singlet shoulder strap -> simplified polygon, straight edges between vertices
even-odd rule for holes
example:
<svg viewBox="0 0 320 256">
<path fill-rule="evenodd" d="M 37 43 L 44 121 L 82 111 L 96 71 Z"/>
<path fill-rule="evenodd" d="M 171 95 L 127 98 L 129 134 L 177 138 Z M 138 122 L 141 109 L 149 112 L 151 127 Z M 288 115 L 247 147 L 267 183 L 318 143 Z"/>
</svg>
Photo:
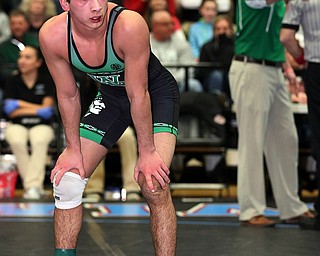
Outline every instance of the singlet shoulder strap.
<svg viewBox="0 0 320 256">
<path fill-rule="evenodd" d="M 97 67 L 91 67 L 84 62 L 81 57 L 79 53 L 73 40 L 70 13 L 68 13 L 67 18 L 68 43 L 68 54 L 69 62 L 73 65 L 79 68 L 80 70 L 88 73 L 93 72 L 101 72 L 105 71 L 105 67 L 110 61 L 123 62 L 115 52 L 113 47 L 112 38 L 112 31 L 115 23 L 118 16 L 125 8 L 121 6 L 116 6 L 110 11 L 110 15 L 108 23 L 106 42 L 106 52 L 107 56 L 101 66 Z"/>
<path fill-rule="evenodd" d="M 108 60 L 107 62 L 113 61 L 117 61 L 122 60 L 116 53 L 113 46 L 112 34 L 114 25 L 115 25 L 116 20 L 119 15 L 125 8 L 121 6 L 116 6 L 111 10 L 110 15 L 108 27 L 107 32 L 107 36 L 106 40 L 107 44 L 106 46 L 108 50 Z"/>
</svg>

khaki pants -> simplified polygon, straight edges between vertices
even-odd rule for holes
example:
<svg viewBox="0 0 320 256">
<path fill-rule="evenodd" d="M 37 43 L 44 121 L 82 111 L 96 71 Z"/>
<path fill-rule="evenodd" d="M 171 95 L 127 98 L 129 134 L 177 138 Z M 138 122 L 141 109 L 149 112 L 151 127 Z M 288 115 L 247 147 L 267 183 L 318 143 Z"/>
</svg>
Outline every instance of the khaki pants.
<svg viewBox="0 0 320 256">
<path fill-rule="evenodd" d="M 54 138 L 54 131 L 52 127 L 48 125 L 37 125 L 30 128 L 26 128 L 25 126 L 18 124 L 9 124 L 5 131 L 5 137 L 11 148 L 13 153 L 16 157 L 18 169 L 20 176 L 23 182 L 23 186 L 26 190 L 33 187 L 42 189 L 45 177 L 45 169 L 47 158 L 47 154 L 48 146 Z M 31 154 L 29 154 L 28 149 L 28 141 L 30 141 L 31 149 Z"/>
<path fill-rule="evenodd" d="M 134 172 L 134 168 L 137 161 L 137 143 L 135 135 L 133 129 L 130 127 L 128 127 L 120 138 L 117 143 L 119 148 L 121 159 L 123 188 L 124 188 L 129 192 L 136 192 L 140 190 L 140 189 L 133 177 Z M 105 165 L 103 159 L 91 176 L 87 185 L 85 192 L 88 193 L 103 193 L 105 186 Z"/>
<path fill-rule="evenodd" d="M 262 215 L 266 207 L 263 156 L 265 157 L 275 200 L 280 213 L 280 219 L 285 219 L 300 215 L 307 211 L 307 207 L 299 198 L 297 194 L 298 188 L 297 168 L 298 154 L 298 148 L 297 135 L 288 91 L 285 85 L 284 77 L 280 68 L 264 66 L 259 64 L 246 63 L 233 60 L 229 74 L 231 94 L 234 101 L 239 135 L 238 147 L 239 153 L 238 178 L 238 199 L 240 207 L 240 220 L 248 220 L 255 216 Z"/>
</svg>

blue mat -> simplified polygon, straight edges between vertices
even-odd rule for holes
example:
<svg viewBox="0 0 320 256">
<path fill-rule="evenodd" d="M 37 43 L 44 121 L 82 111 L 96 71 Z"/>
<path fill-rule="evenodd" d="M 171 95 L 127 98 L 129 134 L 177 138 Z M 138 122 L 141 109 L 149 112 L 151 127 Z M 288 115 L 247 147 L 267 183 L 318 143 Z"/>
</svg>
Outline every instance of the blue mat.
<svg viewBox="0 0 320 256">
<path fill-rule="evenodd" d="M 96 218 L 115 217 L 149 217 L 149 207 L 144 203 L 85 203 L 83 207 L 90 212 L 91 216 Z M 0 217 L 53 217 L 54 203 L 0 203 Z M 235 203 L 199 203 L 184 211 L 176 211 L 178 217 L 237 217 L 239 214 L 239 206 Z M 264 211 L 265 216 L 274 217 L 280 216 L 278 210 L 274 208 L 268 208 Z M 308 204 L 308 208 L 312 208 L 312 204 Z"/>
</svg>

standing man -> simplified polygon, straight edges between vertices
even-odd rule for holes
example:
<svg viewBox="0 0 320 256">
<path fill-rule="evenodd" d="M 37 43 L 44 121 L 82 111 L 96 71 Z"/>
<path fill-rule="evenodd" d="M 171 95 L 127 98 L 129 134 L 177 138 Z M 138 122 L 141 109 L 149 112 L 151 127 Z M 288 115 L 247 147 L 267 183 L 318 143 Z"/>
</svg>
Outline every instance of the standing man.
<svg viewBox="0 0 320 256">
<path fill-rule="evenodd" d="M 274 221 L 263 216 L 266 205 L 264 175 L 264 155 L 266 161 L 275 200 L 280 213 L 280 219 L 285 223 L 298 223 L 302 216 L 313 217 L 306 206 L 298 197 L 297 167 L 298 151 L 297 135 L 290 103 L 289 94 L 286 88 L 282 68 L 284 69 L 292 87 L 296 87 L 295 76 L 285 62 L 284 48 L 279 39 L 282 19 L 285 13 L 285 2 L 276 0 L 239 0 L 236 15 L 237 29 L 235 47 L 235 54 L 229 73 L 231 95 L 234 101 L 239 134 L 238 148 L 239 152 L 238 179 L 238 199 L 240 207 L 240 220 L 242 225 L 253 227 L 270 227 L 275 225 Z"/>
<path fill-rule="evenodd" d="M 82 222 L 82 195 L 87 179 L 132 121 L 137 134 L 139 156 L 134 172 L 135 179 L 138 183 L 150 209 L 150 220 L 152 237 L 156 255 L 162 256 L 175 255 L 176 241 L 176 216 L 169 189 L 169 169 L 175 149 L 179 108 L 179 92 L 175 80 L 150 51 L 149 44 L 149 30 L 143 18 L 135 12 L 129 11 L 106 0 L 59 0 L 65 12 L 47 21 L 42 28 L 39 35 L 40 43 L 48 66 L 56 85 L 59 108 L 65 131 L 67 146 L 60 156 L 51 174 L 51 179 L 54 184 L 55 209 L 54 220 L 56 255 L 76 255 L 76 245 Z M 86 73 L 93 79 L 101 83 L 100 89 L 94 101 L 94 105 L 80 121 L 80 95 L 72 72 L 71 65 Z"/>
<path fill-rule="evenodd" d="M 304 64 L 305 68 L 303 77 L 305 84 L 308 102 L 308 112 L 313 140 L 313 155 L 315 158 L 317 163 L 316 172 L 317 170 L 318 191 L 320 191 L 320 71 L 320 0 L 293 0 L 288 3 L 286 14 L 283 21 L 280 38 L 287 50 L 296 60 L 300 64 Z M 305 219 L 300 223 L 300 227 L 308 229 L 312 229 L 320 231 L 320 194 L 319 192 L 315 204 L 315 209 L 317 212 L 316 218 L 312 221 Z M 300 25 L 303 27 L 305 49 L 301 48 L 295 37 L 295 34 L 298 30 Z"/>
</svg>

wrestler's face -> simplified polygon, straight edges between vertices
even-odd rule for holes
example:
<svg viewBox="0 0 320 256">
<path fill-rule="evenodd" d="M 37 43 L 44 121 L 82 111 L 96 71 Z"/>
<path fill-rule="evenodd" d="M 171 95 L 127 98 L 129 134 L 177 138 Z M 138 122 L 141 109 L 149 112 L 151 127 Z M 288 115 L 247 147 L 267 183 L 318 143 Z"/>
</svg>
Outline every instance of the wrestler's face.
<svg viewBox="0 0 320 256">
<path fill-rule="evenodd" d="M 108 0 L 69 0 L 71 1 L 64 0 L 60 0 L 62 6 L 65 11 L 70 11 L 72 19 L 75 24 L 80 24 L 83 26 L 90 28 L 100 28 L 105 21 L 106 14 L 108 9 Z"/>
</svg>

